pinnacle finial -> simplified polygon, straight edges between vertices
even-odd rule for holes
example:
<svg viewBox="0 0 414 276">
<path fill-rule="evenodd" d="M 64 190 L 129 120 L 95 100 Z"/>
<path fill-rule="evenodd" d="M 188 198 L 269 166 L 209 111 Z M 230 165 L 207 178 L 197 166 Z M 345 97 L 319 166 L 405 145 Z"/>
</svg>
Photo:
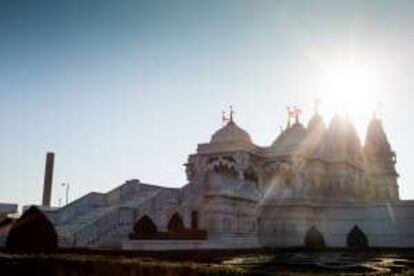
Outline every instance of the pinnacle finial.
<svg viewBox="0 0 414 276">
<path fill-rule="evenodd" d="M 229 109 L 229 113 L 227 114 L 229 114 L 228 118 L 225 111 L 222 111 L 222 121 L 223 125 L 225 125 L 229 123 L 234 121 L 234 115 L 235 113 L 232 106 L 230 104 Z"/>
<path fill-rule="evenodd" d="M 287 129 L 290 128 L 291 124 L 291 122 L 292 114 L 293 114 L 290 106 L 288 106 L 287 109 L 288 116 L 287 117 Z"/>
<path fill-rule="evenodd" d="M 230 119 L 229 117 L 230 122 L 233 122 L 234 113 L 235 113 L 231 104 L 229 107 L 229 109 Z"/>
<path fill-rule="evenodd" d="M 294 106 L 294 108 L 295 116 L 294 114 L 295 119 L 295 123 L 298 124 L 299 124 L 299 116 L 301 115 L 302 111 L 301 109 L 297 108 L 297 106 Z"/>
<path fill-rule="evenodd" d="M 228 118 L 226 116 L 226 112 L 224 111 L 222 111 L 222 122 L 223 126 L 227 124 L 228 120 Z"/>
<path fill-rule="evenodd" d="M 287 107 L 288 115 L 288 129 L 291 125 L 291 120 L 292 118 L 295 119 L 295 124 L 299 124 L 300 122 L 299 118 L 302 113 L 302 110 L 297 107 L 298 106 L 293 106 L 293 108 L 289 107 Z"/>
</svg>

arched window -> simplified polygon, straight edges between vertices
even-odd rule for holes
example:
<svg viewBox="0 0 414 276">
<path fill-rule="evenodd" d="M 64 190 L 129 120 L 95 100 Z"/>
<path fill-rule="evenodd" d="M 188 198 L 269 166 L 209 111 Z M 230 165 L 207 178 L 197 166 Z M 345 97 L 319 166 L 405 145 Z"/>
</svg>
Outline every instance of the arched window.
<svg viewBox="0 0 414 276">
<path fill-rule="evenodd" d="M 308 231 L 306 234 L 305 239 L 305 246 L 309 248 L 314 250 L 318 250 L 322 249 L 326 247 L 324 239 L 322 234 L 315 228 L 317 227 L 312 226 Z"/>
<path fill-rule="evenodd" d="M 175 213 L 170 219 L 168 223 L 168 230 L 172 232 L 183 232 L 185 229 L 183 220 L 181 216 L 177 213 Z"/>
<path fill-rule="evenodd" d="M 135 223 L 133 228 L 135 233 L 148 234 L 157 232 L 157 228 L 155 224 L 151 218 L 149 216 L 145 215 L 142 217 Z"/>
<path fill-rule="evenodd" d="M 348 233 L 347 238 L 347 244 L 349 248 L 354 249 L 367 249 L 369 246 L 368 238 L 367 237 L 363 231 L 357 226 L 355 225 L 352 230 Z"/>
</svg>

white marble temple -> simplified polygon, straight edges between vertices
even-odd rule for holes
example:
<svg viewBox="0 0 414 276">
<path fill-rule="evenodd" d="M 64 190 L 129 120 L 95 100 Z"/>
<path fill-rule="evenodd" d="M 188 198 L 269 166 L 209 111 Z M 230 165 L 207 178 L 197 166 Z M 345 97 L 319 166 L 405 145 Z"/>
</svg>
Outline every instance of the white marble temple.
<svg viewBox="0 0 414 276">
<path fill-rule="evenodd" d="M 188 183 L 181 188 L 168 188 L 141 183 L 137 180 L 132 180 L 105 194 L 91 193 L 57 210 L 44 210 L 58 231 L 60 245 L 68 247 L 107 247 L 139 250 L 206 249 L 278 247 L 304 247 L 306 234 L 313 227 L 319 232 L 328 247 L 348 247 L 348 234 L 356 225 L 372 247 L 414 247 L 414 202 L 399 200 L 398 175 L 395 169 L 396 158 L 383 129 L 381 120 L 373 118 L 369 125 L 365 143 L 362 147 L 352 123 L 347 119 L 336 115 L 327 127 L 321 116 L 316 113 L 306 127 L 297 120 L 286 127 L 269 147 L 260 147 L 254 144 L 246 131 L 237 126 L 232 117 L 223 128 L 213 134 L 209 143 L 199 144 L 196 153 L 190 155 L 186 164 Z M 130 240 L 129 236 L 134 230 L 134 226 L 143 216 L 148 216 L 159 232 L 168 232 L 169 221 L 175 213 L 181 216 L 185 228 L 201 229 L 207 232 L 207 240 Z"/>
</svg>

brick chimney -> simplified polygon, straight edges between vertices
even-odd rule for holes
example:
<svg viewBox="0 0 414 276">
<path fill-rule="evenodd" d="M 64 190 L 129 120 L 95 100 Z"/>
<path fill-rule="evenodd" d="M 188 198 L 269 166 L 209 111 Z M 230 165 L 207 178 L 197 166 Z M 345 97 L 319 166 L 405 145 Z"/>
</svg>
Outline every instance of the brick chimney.
<svg viewBox="0 0 414 276">
<path fill-rule="evenodd" d="M 42 202 L 42 206 L 46 207 L 50 207 L 51 203 L 51 196 L 53 179 L 54 163 L 54 153 L 50 152 L 47 153 L 44 181 L 43 194 Z"/>
</svg>

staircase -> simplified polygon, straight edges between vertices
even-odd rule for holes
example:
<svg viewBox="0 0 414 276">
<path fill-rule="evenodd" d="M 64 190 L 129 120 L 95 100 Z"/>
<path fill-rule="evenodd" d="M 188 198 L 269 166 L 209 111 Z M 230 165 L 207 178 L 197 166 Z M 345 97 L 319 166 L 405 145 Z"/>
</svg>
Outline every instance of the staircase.
<svg viewBox="0 0 414 276">
<path fill-rule="evenodd" d="M 91 193 L 52 213 L 50 215 L 58 233 L 58 242 L 60 247 L 119 247 L 121 240 L 126 239 L 132 230 L 135 218 L 134 211 L 170 189 L 145 184 L 129 183 L 127 183 L 105 194 Z"/>
</svg>

